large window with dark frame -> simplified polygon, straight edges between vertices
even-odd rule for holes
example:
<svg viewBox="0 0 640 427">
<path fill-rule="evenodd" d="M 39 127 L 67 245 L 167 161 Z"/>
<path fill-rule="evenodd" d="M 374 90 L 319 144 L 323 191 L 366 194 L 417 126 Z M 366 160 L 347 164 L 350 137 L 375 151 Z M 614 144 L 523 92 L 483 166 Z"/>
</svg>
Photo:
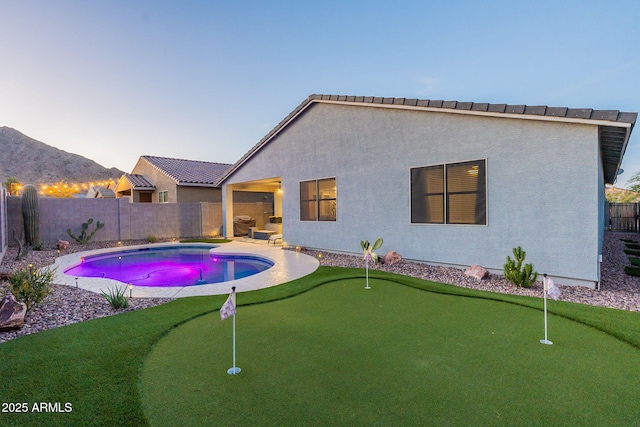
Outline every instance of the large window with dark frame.
<svg viewBox="0 0 640 427">
<path fill-rule="evenodd" d="M 323 179 L 304 181 L 300 181 L 300 221 L 336 221 L 337 211 L 337 190 L 335 177 Z"/>
<path fill-rule="evenodd" d="M 486 225 L 486 160 L 475 160 L 466 162 L 411 168 L 411 223 Z"/>
</svg>

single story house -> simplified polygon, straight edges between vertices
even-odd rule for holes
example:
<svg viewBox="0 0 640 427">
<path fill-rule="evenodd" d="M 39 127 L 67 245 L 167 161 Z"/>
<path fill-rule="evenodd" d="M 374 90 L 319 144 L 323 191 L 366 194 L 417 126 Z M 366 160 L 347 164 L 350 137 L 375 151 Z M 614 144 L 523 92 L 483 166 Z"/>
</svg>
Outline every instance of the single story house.
<svg viewBox="0 0 640 427">
<path fill-rule="evenodd" d="M 115 183 L 110 183 L 105 186 L 91 186 L 86 193 L 85 198 L 117 198 L 114 190 L 116 185 Z"/>
<path fill-rule="evenodd" d="M 217 182 L 232 165 L 229 164 L 159 157 L 145 155 L 140 157 L 130 174 L 123 175 L 119 181 L 115 191 L 118 198 L 128 196 L 132 202 L 149 203 L 210 202 L 221 202 L 221 189 L 217 186 Z"/>
<path fill-rule="evenodd" d="M 395 250 L 406 259 L 462 268 L 476 263 L 499 273 L 513 248 L 521 245 L 537 272 L 548 274 L 561 284 L 595 287 L 599 282 L 605 221 L 605 183 L 614 183 L 638 114 L 619 111 L 396 98 L 311 95 L 225 173 L 218 183 L 222 188 L 224 234 L 232 237 L 234 194 L 243 191 L 269 191 L 274 193 L 275 215 L 282 217 L 283 240 L 290 245 L 347 253 L 360 253 L 360 240 L 385 239 L 380 254 Z"/>
</svg>

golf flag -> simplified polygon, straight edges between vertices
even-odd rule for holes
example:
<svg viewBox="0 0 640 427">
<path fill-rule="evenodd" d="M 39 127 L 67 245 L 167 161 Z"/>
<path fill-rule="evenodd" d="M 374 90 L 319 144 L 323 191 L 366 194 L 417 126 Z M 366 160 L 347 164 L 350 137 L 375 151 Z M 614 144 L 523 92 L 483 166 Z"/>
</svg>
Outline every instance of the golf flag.
<svg viewBox="0 0 640 427">
<path fill-rule="evenodd" d="M 236 309 L 234 299 L 235 295 L 235 291 L 232 291 L 229 295 L 228 299 L 226 301 L 223 305 L 220 310 L 220 316 L 221 320 L 224 320 L 231 316 L 235 315 L 236 313 Z"/>
<path fill-rule="evenodd" d="M 548 296 L 555 300 L 557 300 L 561 295 L 560 289 L 555 284 L 552 279 L 548 277 L 544 277 L 543 281 L 544 283 L 544 289 Z"/>
</svg>

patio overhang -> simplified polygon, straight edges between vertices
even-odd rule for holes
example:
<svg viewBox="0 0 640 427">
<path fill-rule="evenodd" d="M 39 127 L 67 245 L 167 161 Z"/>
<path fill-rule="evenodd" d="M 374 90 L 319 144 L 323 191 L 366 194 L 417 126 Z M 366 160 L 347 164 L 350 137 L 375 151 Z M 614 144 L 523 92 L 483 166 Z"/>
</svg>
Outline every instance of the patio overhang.
<svg viewBox="0 0 640 427">
<path fill-rule="evenodd" d="M 274 197 L 274 209 L 273 216 L 282 216 L 282 194 L 281 177 L 270 177 L 242 182 L 224 184 L 222 187 L 223 215 L 223 233 L 226 238 L 233 238 L 233 220 L 236 215 L 234 211 L 234 207 L 233 192 L 258 192 L 273 193 Z"/>
</svg>

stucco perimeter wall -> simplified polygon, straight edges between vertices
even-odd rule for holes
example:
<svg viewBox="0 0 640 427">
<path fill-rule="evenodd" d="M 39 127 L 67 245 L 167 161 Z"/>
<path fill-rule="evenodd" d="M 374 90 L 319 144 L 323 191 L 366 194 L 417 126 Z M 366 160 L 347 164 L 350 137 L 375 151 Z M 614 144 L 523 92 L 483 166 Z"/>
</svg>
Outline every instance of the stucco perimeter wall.
<svg viewBox="0 0 640 427">
<path fill-rule="evenodd" d="M 229 184 L 282 175 L 284 240 L 290 244 L 353 253 L 360 252 L 359 241 L 383 237 L 384 244 L 379 253 L 395 250 L 408 259 L 458 266 L 478 264 L 499 272 L 514 247 L 522 246 L 537 271 L 557 277 L 559 283 L 592 285 L 600 279 L 598 258 L 602 233 L 602 182 L 597 127 L 592 125 L 367 107 L 323 104 L 314 104 L 292 122 L 225 182 Z M 430 224 L 412 224 L 410 216 L 410 168 L 486 158 L 487 166 L 487 225 L 477 226 Z M 301 180 L 335 177 L 337 182 L 337 222 L 299 221 L 299 184 Z"/>
<path fill-rule="evenodd" d="M 69 199 L 39 198 L 40 240 L 44 243 L 53 243 L 60 239 L 73 241 L 65 231 L 69 228 L 76 237 L 81 231 L 81 225 L 92 217 L 95 222 L 89 226 L 88 233 L 94 231 L 97 220 L 106 225 L 93 236 L 92 241 L 104 241 L 146 239 L 149 235 L 161 238 L 176 237 L 174 238 L 218 235 L 222 222 L 221 203 L 129 203 L 129 198 L 111 199 Z M 10 236 L 14 229 L 17 237 L 23 235 L 23 223 L 20 197 L 8 197 L 8 228 Z M 16 244 L 11 238 L 9 245 Z"/>
</svg>

